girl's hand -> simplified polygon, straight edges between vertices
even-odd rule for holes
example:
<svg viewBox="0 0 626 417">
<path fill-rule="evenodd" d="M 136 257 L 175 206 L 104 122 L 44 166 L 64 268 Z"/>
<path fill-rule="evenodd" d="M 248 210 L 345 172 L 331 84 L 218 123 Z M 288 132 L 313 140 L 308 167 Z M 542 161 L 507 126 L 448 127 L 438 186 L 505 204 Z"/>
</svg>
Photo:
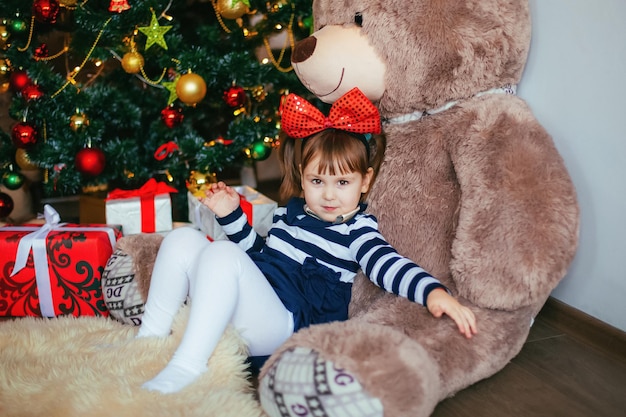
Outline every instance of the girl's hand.
<svg viewBox="0 0 626 417">
<path fill-rule="evenodd" d="M 205 205 L 219 217 L 224 217 L 230 214 L 240 206 L 240 196 L 233 188 L 220 181 L 220 182 L 211 184 L 209 188 L 204 192 L 206 196 L 199 199 L 201 203 Z"/>
<path fill-rule="evenodd" d="M 440 288 L 437 288 L 429 293 L 426 304 L 429 311 L 433 316 L 438 318 L 445 314 L 454 320 L 459 330 L 466 338 L 470 338 L 477 333 L 476 320 L 473 312 L 468 308 L 462 305 L 446 291 Z"/>
</svg>

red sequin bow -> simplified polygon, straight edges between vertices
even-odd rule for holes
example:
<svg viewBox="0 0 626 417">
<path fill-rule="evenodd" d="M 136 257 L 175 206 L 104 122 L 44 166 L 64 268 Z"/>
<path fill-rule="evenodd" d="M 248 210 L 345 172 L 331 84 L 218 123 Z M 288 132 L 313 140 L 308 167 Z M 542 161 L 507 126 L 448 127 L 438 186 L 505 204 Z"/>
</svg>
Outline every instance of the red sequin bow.
<svg viewBox="0 0 626 417">
<path fill-rule="evenodd" d="M 334 103 L 331 108 L 327 117 L 322 114 L 316 107 L 301 97 L 292 93 L 286 96 L 280 106 L 282 130 L 292 138 L 304 138 L 321 131 L 330 128 L 361 134 L 370 133 L 377 134 L 381 132 L 381 122 L 378 110 L 370 100 L 357 88 L 353 88 Z"/>
</svg>

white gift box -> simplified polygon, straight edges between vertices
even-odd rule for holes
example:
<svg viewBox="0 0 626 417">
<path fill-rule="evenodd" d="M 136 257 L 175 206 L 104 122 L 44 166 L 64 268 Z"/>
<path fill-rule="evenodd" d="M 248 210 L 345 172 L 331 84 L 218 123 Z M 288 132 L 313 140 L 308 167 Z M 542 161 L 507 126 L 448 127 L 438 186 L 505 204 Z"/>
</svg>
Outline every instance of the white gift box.
<svg viewBox="0 0 626 417">
<path fill-rule="evenodd" d="M 142 206 L 141 197 L 133 197 L 120 199 L 106 200 L 105 211 L 107 224 L 122 224 L 122 231 L 124 236 L 141 233 L 159 233 L 171 231 L 173 226 L 172 217 L 172 207 L 170 193 L 164 194 L 157 194 L 149 201 L 144 201 L 143 204 L 153 204 L 154 214 L 153 218 L 144 219 L 145 210 Z M 150 222 L 150 226 L 147 228 L 143 226 L 144 222 Z"/>
<path fill-rule="evenodd" d="M 251 210 L 244 209 L 253 228 L 260 236 L 266 237 L 269 230 L 272 224 L 274 212 L 278 206 L 276 202 L 252 188 L 248 186 L 232 186 L 243 198 L 251 206 Z M 209 208 L 204 205 L 192 194 L 189 191 L 187 195 L 188 201 L 189 221 L 197 228 L 214 240 L 224 240 L 228 238 L 217 221 L 215 215 Z"/>
</svg>

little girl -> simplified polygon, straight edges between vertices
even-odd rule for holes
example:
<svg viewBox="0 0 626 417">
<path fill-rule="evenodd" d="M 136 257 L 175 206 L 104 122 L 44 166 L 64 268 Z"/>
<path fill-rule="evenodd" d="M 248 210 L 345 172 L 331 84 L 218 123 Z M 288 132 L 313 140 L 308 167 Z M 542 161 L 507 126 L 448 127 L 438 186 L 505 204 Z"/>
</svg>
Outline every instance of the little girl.
<svg viewBox="0 0 626 417">
<path fill-rule="evenodd" d="M 275 212 L 272 226 L 265 241 L 251 228 L 239 204 L 240 196 L 222 182 L 214 184 L 201 201 L 213 211 L 230 240 L 210 242 L 199 232 L 190 228 L 175 229 L 165 237 L 156 260 L 143 320 L 137 337 L 163 337 L 169 334 L 174 316 L 188 295 L 191 300 L 189 320 L 180 344 L 168 365 L 155 378 L 142 385 L 146 389 L 169 393 L 179 391 L 207 370 L 207 362 L 226 327 L 231 324 L 238 330 L 248 346 L 251 357 L 269 355 L 299 329 L 315 324 L 347 319 L 353 280 L 360 269 L 372 282 L 388 291 L 423 305 L 436 317 L 447 314 L 465 337 L 470 338 L 477 332 L 474 314 L 453 298 L 441 283 L 412 261 L 398 254 L 378 231 L 376 217 L 365 213 L 364 199 L 380 166 L 384 147 L 378 111 L 357 88 L 336 101 L 326 118 L 310 103 L 291 93 L 281 105 L 283 131 L 288 135 L 281 142 L 280 155 L 284 172 L 280 196 L 290 199 L 285 207 L 279 207 Z M 297 139 L 303 139 L 298 159 L 295 144 Z"/>
</svg>

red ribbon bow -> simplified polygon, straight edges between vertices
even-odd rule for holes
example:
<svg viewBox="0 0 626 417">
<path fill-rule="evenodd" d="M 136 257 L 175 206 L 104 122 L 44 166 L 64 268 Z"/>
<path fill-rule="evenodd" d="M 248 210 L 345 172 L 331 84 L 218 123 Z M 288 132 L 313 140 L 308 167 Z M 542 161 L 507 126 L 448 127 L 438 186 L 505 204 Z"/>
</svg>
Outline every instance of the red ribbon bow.
<svg viewBox="0 0 626 417">
<path fill-rule="evenodd" d="M 154 154 L 154 158 L 157 160 L 161 161 L 172 154 L 175 151 L 179 149 L 178 145 L 173 141 L 169 141 L 169 142 L 163 144 L 158 147 Z"/>
<path fill-rule="evenodd" d="M 294 138 L 303 138 L 329 128 L 333 128 L 359 134 L 371 133 L 376 134 L 381 133 L 381 122 L 378 110 L 370 100 L 357 88 L 353 88 L 334 103 L 331 108 L 327 117 L 322 114 L 317 108 L 303 98 L 293 93 L 286 96 L 280 106 L 282 130 L 288 135 Z"/>
<path fill-rule="evenodd" d="M 107 200 L 124 199 L 134 197 L 151 197 L 159 194 L 170 193 L 175 193 L 179 191 L 163 182 L 157 182 L 155 178 L 150 178 L 143 186 L 138 189 L 129 190 L 115 189 L 108 193 Z"/>
</svg>

